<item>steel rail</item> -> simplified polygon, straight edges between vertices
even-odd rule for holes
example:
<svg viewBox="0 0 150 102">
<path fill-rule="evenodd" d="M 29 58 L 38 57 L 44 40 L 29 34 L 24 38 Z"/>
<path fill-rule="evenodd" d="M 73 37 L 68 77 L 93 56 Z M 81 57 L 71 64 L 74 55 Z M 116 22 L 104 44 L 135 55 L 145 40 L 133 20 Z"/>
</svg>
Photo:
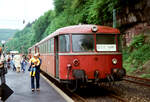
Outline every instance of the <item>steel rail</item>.
<svg viewBox="0 0 150 102">
<path fill-rule="evenodd" d="M 110 97 L 112 97 L 123 102 L 129 102 L 123 98 L 120 97 L 113 94 L 110 94 Z"/>
<path fill-rule="evenodd" d="M 73 95 L 72 98 L 75 102 L 89 102 L 87 100 L 80 96 L 74 93 L 71 94 Z"/>
<path fill-rule="evenodd" d="M 145 86 L 150 87 L 150 85 L 148 84 L 137 82 L 131 80 L 125 79 L 122 80 L 126 81 L 137 84 Z"/>
<path fill-rule="evenodd" d="M 149 79 L 138 77 L 126 75 L 127 78 L 132 78 L 141 80 L 148 81 L 150 82 L 150 79 Z"/>
</svg>

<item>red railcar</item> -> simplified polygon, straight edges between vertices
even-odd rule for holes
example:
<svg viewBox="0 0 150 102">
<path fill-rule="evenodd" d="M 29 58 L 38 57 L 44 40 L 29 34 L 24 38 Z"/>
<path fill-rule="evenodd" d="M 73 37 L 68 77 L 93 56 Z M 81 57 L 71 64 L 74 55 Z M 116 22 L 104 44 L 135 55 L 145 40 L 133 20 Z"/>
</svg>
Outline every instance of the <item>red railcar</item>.
<svg viewBox="0 0 150 102">
<path fill-rule="evenodd" d="M 42 62 L 41 70 L 45 72 L 49 75 L 51 76 L 62 83 L 66 83 L 69 85 L 76 85 L 77 81 L 81 83 L 96 82 L 98 83 L 103 81 L 107 82 L 108 81 L 114 81 L 121 80 L 126 73 L 125 70 L 122 65 L 122 58 L 120 33 L 119 30 L 110 27 L 95 25 L 76 25 L 74 26 L 70 26 L 59 29 L 50 35 L 33 46 L 33 47 L 29 48 L 29 52 L 32 53 L 38 52 L 41 54 Z"/>
</svg>

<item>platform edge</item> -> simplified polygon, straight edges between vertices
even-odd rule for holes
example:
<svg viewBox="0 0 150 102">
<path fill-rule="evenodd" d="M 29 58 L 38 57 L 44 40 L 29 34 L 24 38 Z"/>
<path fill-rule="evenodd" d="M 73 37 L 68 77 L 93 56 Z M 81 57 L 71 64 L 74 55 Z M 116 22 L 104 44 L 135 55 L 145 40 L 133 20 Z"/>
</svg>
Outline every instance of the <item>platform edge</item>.
<svg viewBox="0 0 150 102">
<path fill-rule="evenodd" d="M 73 100 L 66 94 L 60 89 L 56 86 L 43 75 L 41 73 L 40 76 L 50 84 L 62 97 L 68 102 L 74 102 L 74 100 Z"/>
</svg>

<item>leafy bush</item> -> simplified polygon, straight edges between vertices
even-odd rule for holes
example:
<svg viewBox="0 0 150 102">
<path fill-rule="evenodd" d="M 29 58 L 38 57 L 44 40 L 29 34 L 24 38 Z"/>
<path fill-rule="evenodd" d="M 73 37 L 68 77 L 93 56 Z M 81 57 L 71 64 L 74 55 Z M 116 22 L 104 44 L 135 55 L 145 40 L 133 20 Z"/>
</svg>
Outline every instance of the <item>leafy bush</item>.
<svg viewBox="0 0 150 102">
<path fill-rule="evenodd" d="M 141 34 L 139 35 L 134 37 L 130 45 L 130 47 L 138 48 L 142 46 L 144 43 L 144 38 L 145 38 L 143 34 Z"/>
<path fill-rule="evenodd" d="M 146 78 L 150 78 L 150 74 L 143 74 L 139 77 Z"/>
<path fill-rule="evenodd" d="M 150 60 L 150 43 L 145 43 L 145 36 L 143 35 L 139 35 L 135 37 L 134 37 L 129 47 L 130 50 L 128 50 L 124 49 L 123 53 L 125 56 L 124 58 L 123 56 L 124 62 L 123 66 L 127 69 L 127 71 L 131 72 L 135 70 L 134 69 L 142 70 L 142 66 L 146 61 Z M 132 49 L 134 50 L 131 50 Z"/>
<path fill-rule="evenodd" d="M 150 59 L 150 44 L 145 44 L 139 48 L 138 49 L 133 51 L 131 55 L 131 58 L 136 60 L 138 64 L 140 61 L 142 64 L 146 61 Z"/>
</svg>

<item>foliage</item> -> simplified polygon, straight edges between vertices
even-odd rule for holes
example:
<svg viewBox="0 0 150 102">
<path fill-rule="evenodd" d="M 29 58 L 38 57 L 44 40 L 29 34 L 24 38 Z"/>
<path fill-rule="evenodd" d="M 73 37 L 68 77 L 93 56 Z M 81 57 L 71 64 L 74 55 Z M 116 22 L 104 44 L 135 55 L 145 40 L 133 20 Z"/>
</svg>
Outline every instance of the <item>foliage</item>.
<svg viewBox="0 0 150 102">
<path fill-rule="evenodd" d="M 34 33 L 34 37 L 33 35 L 35 42 L 36 42 L 40 41 L 43 37 L 43 35 L 46 29 L 51 22 L 51 21 L 55 16 L 55 15 L 53 11 L 49 11 L 45 13 L 43 17 L 42 15 L 37 21 L 35 21 L 34 27 L 33 25 Z"/>
<path fill-rule="evenodd" d="M 55 10 L 57 15 L 58 15 L 62 12 L 64 11 L 64 0 L 54 0 Z"/>
<path fill-rule="evenodd" d="M 150 44 L 145 44 L 139 48 L 138 49 L 138 50 L 133 51 L 131 55 L 131 58 L 135 59 L 137 64 L 142 63 L 142 64 L 146 61 L 150 59 Z"/>
<path fill-rule="evenodd" d="M 123 54 L 123 60 L 125 60 L 129 57 L 130 53 L 128 51 L 129 47 L 125 47 L 127 48 L 124 48 L 122 52 Z"/>
<path fill-rule="evenodd" d="M 6 45 L 8 47 L 8 51 L 14 50 L 18 50 L 20 52 L 27 53 L 27 49 L 33 44 L 31 41 L 32 39 L 32 33 L 33 35 L 32 28 L 30 27 L 26 27 L 21 31 L 19 31 L 15 34 L 13 39 L 9 41 Z M 29 39 L 30 37 L 31 39 Z"/>
<path fill-rule="evenodd" d="M 137 49 L 137 48 L 141 47 L 144 43 L 144 35 L 142 34 L 139 35 L 134 37 L 130 45 L 130 47 L 133 47 Z"/>
<path fill-rule="evenodd" d="M 142 66 L 146 61 L 150 60 L 150 43 L 145 43 L 145 37 L 142 33 L 142 35 L 135 36 L 132 41 L 131 44 L 128 49 L 134 49 L 132 50 L 124 50 L 124 56 L 125 54 L 124 61 L 124 66 L 129 73 L 134 71 L 138 69 L 138 70 L 142 70 Z"/>
<path fill-rule="evenodd" d="M 21 31 L 17 32 L 12 40 L 7 43 L 9 50 L 22 50 L 22 49 L 26 52 L 27 52 L 27 48 L 38 42 L 45 37 L 53 32 L 59 28 L 60 28 L 71 25 L 84 24 L 90 24 L 107 25 L 107 23 L 110 23 L 111 25 L 112 20 L 112 16 L 113 12 L 112 12 L 114 8 L 118 11 L 120 10 L 121 11 L 120 7 L 124 5 L 129 5 L 131 1 L 132 6 L 138 0 L 134 0 L 136 1 L 134 3 L 133 0 L 54 0 L 54 4 L 55 8 L 54 10 L 50 10 L 48 11 L 43 15 L 36 20 L 30 24 L 30 23 Z M 23 45 L 25 47 L 22 47 L 22 43 Z"/>
</svg>

